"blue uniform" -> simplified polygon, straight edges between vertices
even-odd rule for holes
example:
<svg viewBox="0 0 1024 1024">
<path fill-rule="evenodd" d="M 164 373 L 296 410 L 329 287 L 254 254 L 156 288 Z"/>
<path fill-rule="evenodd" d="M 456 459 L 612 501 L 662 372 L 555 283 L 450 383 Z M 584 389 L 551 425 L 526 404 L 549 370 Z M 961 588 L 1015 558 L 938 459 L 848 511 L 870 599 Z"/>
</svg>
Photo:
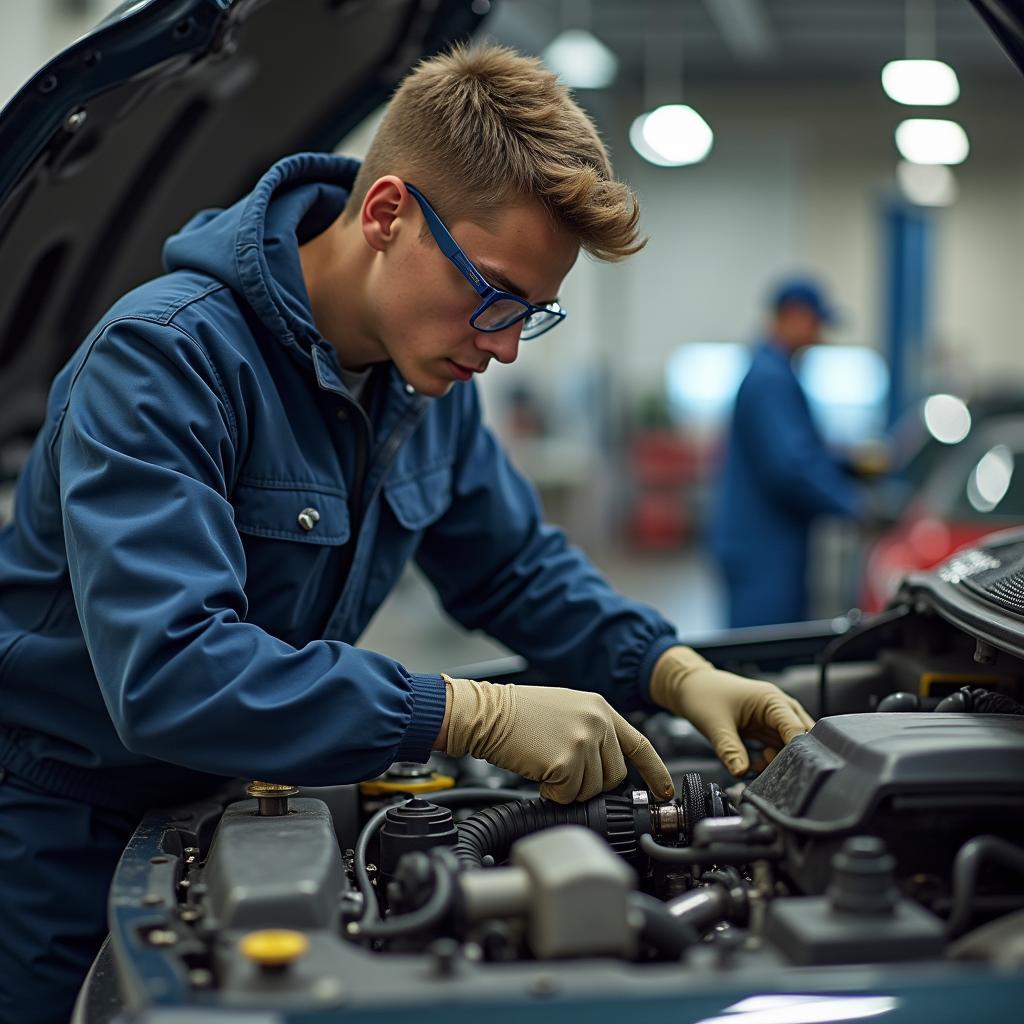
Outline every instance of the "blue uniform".
<svg viewBox="0 0 1024 1024">
<path fill-rule="evenodd" d="M 787 353 L 770 341 L 759 346 L 737 395 L 712 518 L 711 545 L 725 577 L 728 589 L 730 627 L 799 621 L 807 617 L 807 553 L 810 522 L 818 515 L 858 516 L 861 500 L 850 478 L 822 439 Z"/>
<path fill-rule="evenodd" d="M 88 815 L 98 808 L 110 818 L 88 882 L 104 887 L 135 816 L 149 804 L 208 793 L 228 777 L 256 777 L 314 786 L 371 778 L 396 759 L 426 760 L 443 718 L 444 681 L 353 645 L 412 557 L 436 587 L 447 611 L 467 629 L 482 628 L 545 671 L 554 683 L 596 690 L 624 712 L 646 705 L 650 669 L 676 633 L 655 611 L 617 595 L 559 530 L 543 525 L 535 492 L 512 466 L 481 419 L 477 391 L 469 382 L 432 401 L 413 393 L 390 363 L 375 368 L 361 404 L 346 390 L 334 349 L 316 331 L 298 260 L 298 244 L 326 229 L 344 207 L 358 164 L 325 154 L 302 154 L 276 163 L 249 195 L 228 210 L 202 212 L 165 246 L 167 274 L 129 293 L 105 315 L 53 383 L 45 422 L 17 485 L 14 521 L 0 536 L 0 764 L 8 778 L 0 787 L 0 979 L 23 978 L 15 1012 L 0 1004 L 0 1020 L 51 1020 L 31 993 L 73 990 L 95 943 L 61 936 L 101 935 L 95 896 L 65 896 L 44 915 L 31 899 L 11 916 L 14 891 L 29 885 L 68 890 L 69 860 L 98 828 Z M 66 853 L 29 866 L 20 852 L 60 846 Z M 70 802 L 83 810 L 65 830 L 53 808 Z"/>
</svg>

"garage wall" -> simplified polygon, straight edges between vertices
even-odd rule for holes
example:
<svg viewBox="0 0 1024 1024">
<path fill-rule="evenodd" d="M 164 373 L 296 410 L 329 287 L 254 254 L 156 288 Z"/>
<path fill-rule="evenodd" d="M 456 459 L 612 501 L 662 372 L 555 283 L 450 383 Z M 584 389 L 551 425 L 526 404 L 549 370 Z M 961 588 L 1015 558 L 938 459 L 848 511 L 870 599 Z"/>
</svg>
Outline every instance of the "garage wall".
<svg viewBox="0 0 1024 1024">
<path fill-rule="evenodd" d="M 666 357 L 677 345 L 693 341 L 746 341 L 756 336 L 763 314 L 763 296 L 775 278 L 797 268 L 813 269 L 827 281 L 847 319 L 831 336 L 838 341 L 879 345 L 883 310 L 881 208 L 894 195 L 896 154 L 891 131 L 908 112 L 887 101 L 871 82 L 857 95 L 805 89 L 775 90 L 769 95 L 715 93 L 688 97 L 716 129 L 716 144 L 708 160 L 692 168 L 656 169 L 635 156 L 627 140 L 628 120 L 643 107 L 640 97 L 622 98 L 599 115 L 618 170 L 640 193 L 649 247 L 620 266 L 597 266 L 582 257 L 566 286 L 565 304 L 573 316 L 535 349 L 525 345 L 520 363 L 484 383 L 493 390 L 523 373 L 541 394 L 556 394 L 562 386 L 551 370 L 578 360 L 600 358 L 630 401 L 660 387 Z M 1024 134 L 1018 130 L 1024 114 L 1024 78 L 1017 93 L 972 91 L 968 82 L 953 114 L 968 128 L 973 155 L 956 171 L 961 196 L 952 208 L 936 210 L 930 377 L 937 383 L 987 386 L 1024 383 L 1024 361 L 1019 357 L 1024 305 L 1019 269 L 1024 266 Z"/>
</svg>

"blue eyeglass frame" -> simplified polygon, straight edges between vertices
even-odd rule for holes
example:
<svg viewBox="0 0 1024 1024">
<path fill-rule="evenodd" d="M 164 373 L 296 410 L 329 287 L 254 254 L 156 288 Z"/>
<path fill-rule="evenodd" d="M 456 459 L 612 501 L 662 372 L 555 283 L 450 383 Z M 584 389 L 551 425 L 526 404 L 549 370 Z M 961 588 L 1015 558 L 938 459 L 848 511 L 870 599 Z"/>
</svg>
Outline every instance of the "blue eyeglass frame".
<svg viewBox="0 0 1024 1024">
<path fill-rule="evenodd" d="M 545 319 L 539 327 L 531 330 L 530 325 L 525 325 L 520 336 L 522 340 L 531 340 L 552 329 L 565 319 L 566 311 L 556 302 L 545 305 L 535 305 L 519 295 L 498 289 L 491 285 L 476 268 L 455 240 L 423 194 L 414 186 L 405 181 L 406 188 L 418 203 L 431 233 L 440 250 L 456 267 L 468 281 L 482 300 L 470 317 L 469 322 L 474 329 L 486 333 L 492 333 L 503 330 L 536 314 L 545 314 Z M 521 314 L 498 326 L 481 326 L 475 321 L 488 309 L 500 301 L 510 301 L 523 307 Z"/>
</svg>

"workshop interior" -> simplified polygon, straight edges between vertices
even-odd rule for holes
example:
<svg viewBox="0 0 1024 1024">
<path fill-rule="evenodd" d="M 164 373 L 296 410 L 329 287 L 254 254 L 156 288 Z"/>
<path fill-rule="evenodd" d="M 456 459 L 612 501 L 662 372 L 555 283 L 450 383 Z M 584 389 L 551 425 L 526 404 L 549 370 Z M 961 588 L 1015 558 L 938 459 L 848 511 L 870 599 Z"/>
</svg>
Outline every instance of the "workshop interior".
<svg viewBox="0 0 1024 1024">
<path fill-rule="evenodd" d="M 647 248 L 619 267 L 580 259 L 560 300 L 574 314 L 550 341 L 479 381 L 488 417 L 555 523 L 625 592 L 663 608 L 687 642 L 717 667 L 778 684 L 817 720 L 813 728 L 736 780 L 687 721 L 646 709 L 630 716 L 671 770 L 676 795 L 662 801 L 633 773 L 619 789 L 567 806 L 540 799 L 535 783 L 471 757 L 395 763 L 379 778 L 319 789 L 246 778 L 208 799 L 150 809 L 124 851 L 109 893 L 108 936 L 79 995 L 74 1024 L 156 1024 L 655 1019 L 701 1024 L 767 1024 L 851 1020 L 1021 1020 L 1024 1001 L 1024 367 L 1019 357 L 1024 251 L 1024 0 L 128 0 L 0 2 L 0 523 L 10 518 L 15 481 L 42 420 L 51 378 L 115 298 L 160 271 L 160 243 L 200 208 L 230 205 L 280 156 L 307 150 L 362 155 L 390 92 L 413 65 L 461 40 L 490 39 L 540 57 L 572 87 L 640 197 Z M 728 629 L 726 586 L 707 547 L 730 415 L 776 284 L 811 272 L 837 312 L 827 341 L 797 356 L 797 374 L 824 437 L 847 458 L 871 498 L 859 520 L 823 516 L 811 526 L 806 616 Z M 360 642 L 425 671 L 503 682 L 547 681 L 495 641 L 445 621 L 421 575 L 407 573 Z M 954 99 L 900 95 L 897 63 L 930 62 L 953 74 Z"/>
</svg>

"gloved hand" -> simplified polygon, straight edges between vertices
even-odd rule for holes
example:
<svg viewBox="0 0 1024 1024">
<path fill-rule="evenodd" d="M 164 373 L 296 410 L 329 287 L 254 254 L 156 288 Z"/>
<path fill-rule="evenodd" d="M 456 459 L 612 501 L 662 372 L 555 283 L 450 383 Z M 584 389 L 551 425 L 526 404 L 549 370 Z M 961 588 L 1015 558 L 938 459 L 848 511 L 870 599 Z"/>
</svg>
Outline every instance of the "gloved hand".
<svg viewBox="0 0 1024 1024">
<path fill-rule="evenodd" d="M 540 783 L 540 796 L 561 803 L 586 800 L 620 783 L 627 774 L 624 757 L 632 761 L 658 799 L 669 799 L 675 794 L 671 775 L 647 739 L 624 719 L 598 694 L 555 687 L 500 684 L 444 676 L 449 700 L 446 752 L 454 757 L 469 754 Z"/>
<path fill-rule="evenodd" d="M 748 679 L 717 669 L 690 648 L 680 645 L 667 649 L 656 662 L 651 678 L 650 697 L 660 706 L 689 720 L 711 743 L 731 774 L 739 777 L 750 768 L 749 757 L 740 737 L 744 736 L 765 744 L 765 762 L 770 762 L 781 747 L 813 726 L 813 720 L 800 703 L 770 683 Z"/>
</svg>

